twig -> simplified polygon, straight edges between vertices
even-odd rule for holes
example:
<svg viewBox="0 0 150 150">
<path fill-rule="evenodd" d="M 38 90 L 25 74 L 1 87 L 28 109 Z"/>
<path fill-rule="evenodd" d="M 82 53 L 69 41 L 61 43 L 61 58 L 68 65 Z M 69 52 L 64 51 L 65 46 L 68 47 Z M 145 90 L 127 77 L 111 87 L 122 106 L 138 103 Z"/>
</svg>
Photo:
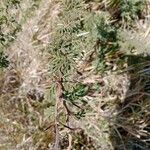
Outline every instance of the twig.
<svg viewBox="0 0 150 150">
<path fill-rule="evenodd" d="M 81 130 L 81 128 L 73 128 L 64 124 L 61 122 L 59 122 L 59 123 L 70 130 L 74 131 L 77 130 Z"/>
<path fill-rule="evenodd" d="M 43 130 L 45 131 L 55 126 L 55 124 L 54 123 L 50 124 L 46 129 Z"/>
<path fill-rule="evenodd" d="M 58 128 L 58 120 L 59 120 L 57 113 L 58 114 L 58 111 L 57 111 L 57 104 L 56 104 L 56 106 L 55 106 L 55 145 L 54 145 L 54 148 L 55 150 L 60 150 L 60 146 L 59 145 L 60 142 L 59 142 L 59 128 Z M 57 102 L 56 102 L 57 103 Z"/>
<path fill-rule="evenodd" d="M 62 91 L 63 93 L 61 85 L 59 81 L 56 81 L 56 95 L 55 110 L 55 134 L 56 134 L 55 138 L 55 142 L 54 149 L 56 150 L 60 150 L 60 146 L 59 135 L 59 110 L 61 107 L 61 99 L 60 99 L 62 96 Z"/>
<path fill-rule="evenodd" d="M 72 148 L 72 137 L 70 133 L 68 134 L 69 138 L 68 136 L 69 144 L 69 145 L 67 149 L 67 150 L 71 150 Z"/>
<path fill-rule="evenodd" d="M 55 134 L 56 134 L 55 138 L 55 142 L 54 149 L 56 150 L 60 150 L 60 143 L 59 138 L 60 140 L 59 133 L 59 124 L 60 124 L 69 129 L 69 130 L 73 130 L 74 131 L 79 129 L 81 128 L 71 128 L 70 125 L 70 116 L 75 114 L 69 110 L 71 109 L 68 108 L 66 101 L 62 98 L 64 97 L 63 95 L 63 91 L 65 91 L 65 89 L 63 85 L 63 78 L 58 79 L 57 77 L 56 79 L 56 96 L 55 111 L 55 125 L 54 123 L 55 129 Z M 59 121 L 59 112 L 60 108 L 62 108 L 63 106 L 66 110 L 66 123 L 67 125 L 64 124 Z M 70 133 L 68 133 L 69 139 L 69 144 L 67 150 L 71 150 L 72 141 L 72 137 Z M 73 102 L 71 102 L 72 104 L 78 108 L 82 109 L 82 108 Z M 51 125 L 49 128 L 50 128 L 53 126 Z"/>
</svg>

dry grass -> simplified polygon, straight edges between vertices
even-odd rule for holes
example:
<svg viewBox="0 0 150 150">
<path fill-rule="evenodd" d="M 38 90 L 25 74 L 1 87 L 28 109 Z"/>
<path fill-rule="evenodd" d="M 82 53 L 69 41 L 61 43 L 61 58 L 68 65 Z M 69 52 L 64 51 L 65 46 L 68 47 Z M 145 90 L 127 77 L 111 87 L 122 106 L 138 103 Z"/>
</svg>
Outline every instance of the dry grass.
<svg viewBox="0 0 150 150">
<path fill-rule="evenodd" d="M 55 6 L 55 2 L 51 1 L 49 2 L 45 1 L 41 1 L 38 9 L 31 13 L 32 15 L 30 18 L 29 15 L 27 21 L 25 18 L 26 12 L 25 10 L 29 9 L 31 5 L 31 1 L 27 1 L 21 4 L 21 9 L 15 14 L 19 17 L 17 19 L 22 22 L 22 30 L 17 36 L 15 40 L 5 51 L 9 57 L 10 65 L 4 72 L 1 76 L 1 94 L 0 98 L 1 108 L 1 132 L 0 149 L 12 149 L 16 150 L 25 149 L 43 149 L 48 146 L 49 142 L 53 139 L 52 131 L 44 131 L 47 126 L 44 126 L 49 122 L 44 115 L 44 108 L 48 104 L 43 102 L 44 98 L 44 94 L 46 91 L 48 85 L 49 87 L 49 72 L 48 74 L 49 62 L 48 63 L 49 54 L 45 51 L 43 51 L 47 45 L 50 38 L 51 30 L 53 26 L 53 19 L 57 17 L 57 13 L 59 8 L 57 4 Z M 13 14 L 15 10 L 11 10 Z M 26 20 L 26 22 L 23 21 Z"/>
<path fill-rule="evenodd" d="M 61 100 L 57 114 L 54 115 L 54 107 L 53 97 L 49 96 L 51 86 L 55 84 L 49 70 L 51 64 L 49 64 L 51 58 L 51 54 L 48 50 L 51 45 L 53 40 L 57 40 L 57 32 L 56 25 L 61 25 L 60 13 L 62 13 L 61 1 L 47 1 L 45 0 L 39 1 L 39 6 L 34 9 L 30 9 L 31 0 L 21 3 L 20 8 L 17 12 L 15 8 L 10 11 L 10 13 L 14 14 L 22 26 L 22 30 L 17 34 L 17 38 L 6 48 L 5 52 L 7 53 L 10 64 L 0 75 L 0 112 L 1 116 L 0 121 L 0 150 L 41 150 L 54 149 L 53 146 L 58 139 L 62 150 L 81 150 L 112 150 L 116 148 L 119 150 L 129 150 L 136 147 L 134 144 L 140 145 L 141 147 L 149 149 L 149 110 L 150 106 L 149 99 L 149 91 L 144 92 L 149 80 L 149 71 L 146 70 L 149 68 L 149 61 L 146 61 L 146 66 L 142 64 L 138 71 L 135 66 L 128 61 L 124 62 L 124 72 L 121 70 L 115 72 L 118 66 L 114 64 L 113 69 L 103 74 L 95 72 L 93 64 L 87 60 L 88 64 L 85 61 L 90 52 L 88 51 L 93 45 L 89 49 L 83 50 L 83 61 L 79 61 L 80 57 L 76 59 L 76 68 L 83 73 L 79 75 L 74 74 L 70 77 L 73 81 L 68 84 L 72 90 L 74 82 L 75 81 L 82 83 L 88 87 L 88 94 L 82 97 L 82 100 L 86 101 L 87 103 L 80 106 L 85 111 L 86 115 L 78 119 L 71 112 L 78 112 L 80 109 L 68 102 L 66 106 Z M 139 22 L 135 33 L 131 33 L 126 30 L 129 35 L 132 34 L 136 41 L 139 36 L 141 37 L 140 42 L 142 43 L 143 39 L 146 38 L 147 46 L 149 43 L 149 23 L 142 24 L 142 29 Z M 62 93 L 63 93 L 61 85 L 58 86 L 59 93 L 56 88 L 55 98 L 61 99 Z M 56 121 L 59 125 L 59 135 L 57 138 L 54 126 L 56 127 Z M 57 115 L 59 116 L 60 120 L 56 120 Z M 132 39 L 127 38 L 127 40 L 132 41 Z M 137 46 L 140 50 L 141 50 L 141 47 Z M 146 52 L 149 52 L 148 47 Z M 60 84 L 59 80 L 57 84 Z M 125 49 L 126 47 L 121 46 Z M 69 112 L 67 108 L 71 111 Z"/>
</svg>

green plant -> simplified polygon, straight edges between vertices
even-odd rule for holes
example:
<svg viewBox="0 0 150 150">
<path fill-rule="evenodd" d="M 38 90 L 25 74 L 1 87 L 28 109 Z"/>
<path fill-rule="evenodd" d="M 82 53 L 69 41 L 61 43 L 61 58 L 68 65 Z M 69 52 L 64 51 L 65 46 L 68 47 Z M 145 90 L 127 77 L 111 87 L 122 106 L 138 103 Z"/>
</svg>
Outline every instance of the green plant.
<svg viewBox="0 0 150 150">
<path fill-rule="evenodd" d="M 3 5 L 1 6 L 0 7 L 0 26 L 1 24 L 0 33 L 0 48 L 4 50 L 5 48 L 9 46 L 9 44 L 15 40 L 18 32 L 21 31 L 21 26 L 16 18 L 11 14 L 10 15 L 9 9 L 11 9 L 11 6 L 15 6 L 16 11 L 17 10 L 19 6 L 18 6 L 20 2 L 21 1 L 13 0 L 11 1 L 5 1 Z"/>
<path fill-rule="evenodd" d="M 120 21 L 121 19 L 122 23 L 120 23 L 124 26 L 132 26 L 134 21 L 141 17 L 142 16 L 142 12 L 145 4 L 145 1 L 139 0 L 107 0 L 106 3 L 107 7 L 108 5 L 108 11 L 109 9 L 110 13 L 114 19 L 116 19 Z"/>
<path fill-rule="evenodd" d="M 10 68 L 3 72 L 0 81 L 0 111 L 2 118 L 0 122 L 1 131 L 0 144 L 8 145 L 8 149 L 58 149 L 53 147 L 53 145 L 62 147 L 60 149 L 83 149 L 88 150 L 101 149 L 109 149 L 124 150 L 126 146 L 130 149 L 146 148 L 141 141 L 144 141 L 148 145 L 147 138 L 149 135 L 149 101 L 146 95 L 149 96 L 149 57 L 132 57 L 133 53 L 126 55 L 127 51 L 139 49 L 143 52 L 150 49 L 147 43 L 145 45 L 145 36 L 141 42 L 141 35 L 145 34 L 149 44 L 149 28 L 141 34 L 135 24 L 135 20 L 138 21 L 143 6 L 143 2 L 139 0 L 59 0 L 46 1 L 38 0 L 18 1 L 20 0 L 2 0 L 0 3 L 0 48 L 3 52 L 0 53 L 0 68 L 8 67 L 9 63 L 4 51 L 6 50 L 12 63 Z M 113 143 L 109 137 L 110 133 L 116 141 L 112 147 Z M 120 35 L 125 32 L 129 33 L 126 35 Z M 122 26 L 131 28 L 123 29 Z M 23 26 L 23 31 L 21 32 L 21 26 Z M 6 149 L 0 146 L 0 149 Z"/>
<path fill-rule="evenodd" d="M 133 19 L 134 20 L 138 19 L 138 16 L 139 18 L 142 11 L 144 5 L 144 1 L 139 0 L 137 1 L 138 0 L 135 0 L 131 1 L 123 1 L 121 4 L 121 9 L 120 7 L 121 13 L 121 17 L 123 18 L 124 22 L 128 22 L 128 25 L 130 21 L 131 23 Z"/>
<path fill-rule="evenodd" d="M 98 61 L 97 68 L 105 69 L 106 68 L 105 59 L 106 55 L 109 53 L 113 53 L 118 51 L 120 46 L 119 45 L 118 41 L 119 41 L 117 33 L 117 29 L 111 26 L 111 24 L 106 23 L 103 17 L 100 21 L 101 23 L 96 27 L 97 33 L 97 51 L 98 57 L 96 61 Z"/>
<path fill-rule="evenodd" d="M 7 56 L 2 52 L 0 52 L 0 68 L 4 68 L 8 67 L 9 63 L 8 59 L 7 61 Z"/>
<path fill-rule="evenodd" d="M 14 6 L 16 7 L 19 6 L 19 5 L 21 1 L 19 0 L 6 0 L 6 5 L 7 7 Z"/>
<path fill-rule="evenodd" d="M 79 97 L 83 97 L 87 94 L 88 90 L 88 87 L 85 85 L 81 84 L 77 84 L 73 89 L 72 91 L 64 91 L 63 97 L 67 100 L 71 102 L 76 102 L 74 101 L 79 100 Z"/>
</svg>

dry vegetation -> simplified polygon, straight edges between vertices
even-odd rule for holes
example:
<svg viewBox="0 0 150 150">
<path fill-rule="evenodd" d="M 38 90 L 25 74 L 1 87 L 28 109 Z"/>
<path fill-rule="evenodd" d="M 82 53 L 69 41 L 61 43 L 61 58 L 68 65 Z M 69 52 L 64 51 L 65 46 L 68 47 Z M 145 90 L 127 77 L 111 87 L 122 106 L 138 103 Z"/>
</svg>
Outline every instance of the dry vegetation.
<svg viewBox="0 0 150 150">
<path fill-rule="evenodd" d="M 0 117 L 0 150 L 104 150 L 150 150 L 150 49 L 150 45 L 149 41 L 150 37 L 149 0 L 144 1 L 136 0 L 53 0 L 49 1 L 45 0 L 1 0 L 0 3 Z"/>
</svg>

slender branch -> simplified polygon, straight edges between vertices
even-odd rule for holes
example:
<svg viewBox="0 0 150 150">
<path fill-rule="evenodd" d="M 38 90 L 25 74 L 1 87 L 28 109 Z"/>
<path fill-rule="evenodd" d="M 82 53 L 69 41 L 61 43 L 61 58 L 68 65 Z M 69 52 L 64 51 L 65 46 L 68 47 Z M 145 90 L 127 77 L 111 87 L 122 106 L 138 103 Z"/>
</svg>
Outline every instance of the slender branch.
<svg viewBox="0 0 150 150">
<path fill-rule="evenodd" d="M 62 95 L 62 88 L 59 81 L 57 81 L 56 84 L 56 95 L 55 110 L 55 142 L 54 149 L 56 150 L 60 150 L 60 142 L 59 139 L 60 141 L 59 132 L 59 110 L 61 107 L 61 99 L 60 99 Z"/>
</svg>

